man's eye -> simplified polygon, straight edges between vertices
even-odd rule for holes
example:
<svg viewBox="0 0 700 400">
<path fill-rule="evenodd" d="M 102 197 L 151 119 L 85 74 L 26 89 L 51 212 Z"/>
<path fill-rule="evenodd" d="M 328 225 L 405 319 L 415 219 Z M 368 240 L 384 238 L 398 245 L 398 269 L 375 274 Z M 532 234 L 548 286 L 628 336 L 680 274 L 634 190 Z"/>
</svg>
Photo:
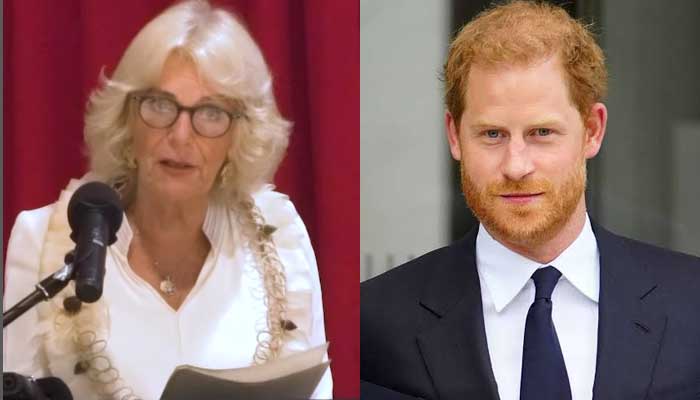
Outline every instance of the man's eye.
<svg viewBox="0 0 700 400">
<path fill-rule="evenodd" d="M 499 137 L 500 136 L 500 132 L 497 130 L 487 130 L 485 133 L 485 134 L 488 138 L 495 139 Z"/>
<path fill-rule="evenodd" d="M 547 128 L 538 128 L 535 130 L 535 134 L 538 136 L 549 136 L 552 132 L 552 130 Z"/>
</svg>

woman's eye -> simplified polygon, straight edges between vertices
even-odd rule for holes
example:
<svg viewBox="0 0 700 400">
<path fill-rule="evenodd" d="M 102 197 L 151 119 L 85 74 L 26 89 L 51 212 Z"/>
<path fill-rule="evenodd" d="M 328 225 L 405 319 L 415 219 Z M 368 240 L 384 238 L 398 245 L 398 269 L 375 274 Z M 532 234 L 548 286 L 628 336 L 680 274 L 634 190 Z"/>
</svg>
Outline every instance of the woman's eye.
<svg viewBox="0 0 700 400">
<path fill-rule="evenodd" d="M 552 130 L 547 128 L 538 128 L 535 130 L 535 134 L 538 136 L 547 136 L 551 134 L 552 132 Z"/>
<path fill-rule="evenodd" d="M 223 111 L 215 107 L 207 106 L 209 107 L 202 107 L 199 111 L 202 117 L 207 120 L 212 121 L 216 121 L 222 118 L 224 113 Z"/>
<path fill-rule="evenodd" d="M 173 104 L 170 100 L 162 98 L 152 98 L 147 100 L 150 108 L 158 112 L 172 112 L 175 108 Z"/>
</svg>

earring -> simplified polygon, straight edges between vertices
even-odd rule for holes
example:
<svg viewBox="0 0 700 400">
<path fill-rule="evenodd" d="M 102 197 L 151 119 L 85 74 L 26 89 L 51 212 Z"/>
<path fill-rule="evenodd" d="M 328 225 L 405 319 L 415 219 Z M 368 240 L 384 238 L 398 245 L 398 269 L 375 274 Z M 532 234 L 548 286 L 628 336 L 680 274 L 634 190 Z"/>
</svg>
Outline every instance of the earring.
<svg viewBox="0 0 700 400">
<path fill-rule="evenodd" d="M 220 174 L 220 181 L 222 186 L 226 186 L 229 182 L 231 178 L 231 176 L 232 164 L 230 160 L 227 160 L 222 168 L 221 167 Z"/>
<path fill-rule="evenodd" d="M 133 155 L 130 147 L 129 147 L 124 150 L 124 158 L 128 169 L 136 169 L 137 167 L 136 161 L 134 156 Z"/>
</svg>

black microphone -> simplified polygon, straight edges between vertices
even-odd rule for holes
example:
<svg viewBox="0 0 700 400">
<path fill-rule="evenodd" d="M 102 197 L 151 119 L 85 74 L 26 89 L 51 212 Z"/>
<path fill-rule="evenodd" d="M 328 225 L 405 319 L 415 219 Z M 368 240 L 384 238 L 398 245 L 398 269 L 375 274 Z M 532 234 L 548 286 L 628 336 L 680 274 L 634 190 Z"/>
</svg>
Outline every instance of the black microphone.
<svg viewBox="0 0 700 400">
<path fill-rule="evenodd" d="M 5 372 L 3 375 L 3 400 L 73 400 L 72 393 L 66 384 L 59 378 L 52 377 L 36 379 L 30 378 L 14 373 L 9 373 Z"/>
<path fill-rule="evenodd" d="M 75 254 L 73 264 L 75 269 L 76 295 L 82 302 L 91 303 L 97 301 L 102 294 L 105 269 L 106 247 L 116 242 L 116 233 L 121 225 L 123 216 L 120 198 L 116 192 L 106 184 L 98 182 L 90 182 L 77 189 L 69 202 L 67 215 L 69 224 L 72 230 L 70 237 L 76 243 Z"/>
<path fill-rule="evenodd" d="M 48 399 L 53 400 L 73 400 L 72 394 L 66 383 L 60 379 L 55 377 L 48 377 L 46 378 L 41 378 L 37 379 L 37 383 L 39 387 L 43 392 Z"/>
</svg>

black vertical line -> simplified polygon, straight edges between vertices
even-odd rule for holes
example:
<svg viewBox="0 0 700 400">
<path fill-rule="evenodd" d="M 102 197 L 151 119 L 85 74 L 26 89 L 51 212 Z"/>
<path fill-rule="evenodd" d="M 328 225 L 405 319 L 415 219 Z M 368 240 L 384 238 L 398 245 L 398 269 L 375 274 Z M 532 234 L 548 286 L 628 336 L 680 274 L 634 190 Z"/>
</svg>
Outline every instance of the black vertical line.
<svg viewBox="0 0 700 400">
<path fill-rule="evenodd" d="M 449 242 L 453 241 L 463 236 L 479 223 L 467 206 L 462 190 L 459 163 L 451 159 L 450 155 L 446 155 L 448 159 L 450 172 L 448 185 L 449 189 L 449 228 Z M 450 43 L 462 27 L 492 3 L 490 0 L 475 0 L 471 1 L 453 0 L 451 3 L 450 34 L 449 39 Z"/>
<path fill-rule="evenodd" d="M 600 223 L 601 222 L 601 212 L 600 208 L 602 203 L 601 186 L 603 169 L 602 166 L 602 154 L 600 153 L 595 157 L 588 161 L 587 170 L 588 180 L 586 194 L 586 204 L 590 217 Z M 602 28 L 602 13 L 601 0 L 578 0 L 576 7 L 575 17 L 592 27 L 592 31 L 596 36 L 597 44 L 604 49 L 604 37 Z"/>
</svg>

